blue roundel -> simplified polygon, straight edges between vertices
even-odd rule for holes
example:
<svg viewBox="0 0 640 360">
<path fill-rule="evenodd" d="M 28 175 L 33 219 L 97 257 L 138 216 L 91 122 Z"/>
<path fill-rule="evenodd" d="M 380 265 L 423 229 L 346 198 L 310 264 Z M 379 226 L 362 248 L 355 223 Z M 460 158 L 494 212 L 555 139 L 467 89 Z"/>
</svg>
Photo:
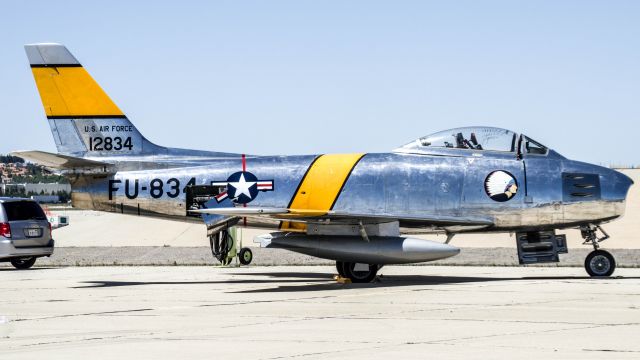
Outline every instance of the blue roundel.
<svg viewBox="0 0 640 360">
<path fill-rule="evenodd" d="M 233 174 L 227 179 L 228 186 L 227 191 L 229 196 L 233 202 L 241 204 L 246 204 L 252 201 L 258 194 L 258 180 L 256 176 L 249 172 L 240 171 Z"/>
</svg>

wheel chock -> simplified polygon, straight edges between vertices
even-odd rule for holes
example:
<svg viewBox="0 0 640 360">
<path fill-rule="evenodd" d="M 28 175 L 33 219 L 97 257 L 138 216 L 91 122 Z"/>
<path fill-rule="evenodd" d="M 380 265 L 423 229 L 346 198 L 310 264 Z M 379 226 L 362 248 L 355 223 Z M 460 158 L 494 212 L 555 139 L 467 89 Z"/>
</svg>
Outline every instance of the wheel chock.
<svg viewBox="0 0 640 360">
<path fill-rule="evenodd" d="M 341 284 L 348 284 L 352 283 L 351 279 L 349 278 L 343 277 L 339 275 L 334 275 L 333 279 L 337 282 Z"/>
</svg>

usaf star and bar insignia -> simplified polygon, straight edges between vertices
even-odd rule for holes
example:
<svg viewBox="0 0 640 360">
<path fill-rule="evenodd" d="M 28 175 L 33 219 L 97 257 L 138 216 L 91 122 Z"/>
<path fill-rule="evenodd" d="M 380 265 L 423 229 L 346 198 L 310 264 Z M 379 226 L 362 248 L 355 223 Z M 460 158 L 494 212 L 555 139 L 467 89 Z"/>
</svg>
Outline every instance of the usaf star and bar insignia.
<svg viewBox="0 0 640 360">
<path fill-rule="evenodd" d="M 241 204 L 246 204 L 255 199 L 260 191 L 274 191 L 274 180 L 260 180 L 252 173 L 245 171 L 239 171 L 229 176 L 226 182 L 211 182 L 212 186 L 226 187 L 227 189 L 214 197 L 218 203 L 223 201 L 229 197 L 234 203 Z"/>
</svg>

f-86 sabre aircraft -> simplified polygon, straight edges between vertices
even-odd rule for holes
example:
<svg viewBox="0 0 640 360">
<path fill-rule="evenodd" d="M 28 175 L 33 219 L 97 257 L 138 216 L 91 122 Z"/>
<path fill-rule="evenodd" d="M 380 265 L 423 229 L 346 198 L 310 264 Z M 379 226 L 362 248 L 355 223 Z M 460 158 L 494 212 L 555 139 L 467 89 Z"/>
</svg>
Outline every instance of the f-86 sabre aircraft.
<svg viewBox="0 0 640 360">
<path fill-rule="evenodd" d="M 432 261 L 457 255 L 460 250 L 448 243 L 454 234 L 466 232 L 515 232 L 520 263 L 559 262 L 558 254 L 567 252 L 566 238 L 555 231 L 562 229 L 579 229 L 585 241 L 595 249 L 585 260 L 586 271 L 593 276 L 610 276 L 616 267 L 612 254 L 598 248 L 608 236 L 600 226 L 622 216 L 631 179 L 614 170 L 568 159 L 527 136 L 503 129 L 488 127 L 472 127 L 447 130 L 417 139 L 388 153 L 371 153 L 274 156 L 261 156 L 169 148 L 157 145 L 147 140 L 64 46 L 57 44 L 25 45 L 26 51 L 58 152 L 17 151 L 13 154 L 63 173 L 71 181 L 73 205 L 77 208 L 155 216 L 166 216 L 192 219 L 194 215 L 204 220 L 213 244 L 219 248 L 232 226 L 272 228 L 273 232 L 258 238 L 262 246 L 280 248 L 336 261 L 338 272 L 356 282 L 371 282 L 382 265 Z M 443 243 L 414 238 L 411 234 L 447 233 L 447 241 Z M 244 248 L 239 257 L 247 263 L 252 254 Z"/>
</svg>

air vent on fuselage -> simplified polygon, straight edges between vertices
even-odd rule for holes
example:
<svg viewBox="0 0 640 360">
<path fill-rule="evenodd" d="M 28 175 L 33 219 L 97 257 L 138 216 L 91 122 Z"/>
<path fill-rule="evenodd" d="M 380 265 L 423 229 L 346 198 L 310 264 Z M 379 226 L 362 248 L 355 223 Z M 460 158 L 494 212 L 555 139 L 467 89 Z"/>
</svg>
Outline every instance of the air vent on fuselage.
<svg viewBox="0 0 640 360">
<path fill-rule="evenodd" d="M 586 201 L 600 199 L 601 197 L 600 179 L 598 174 L 568 173 L 562 173 L 563 183 L 563 201 L 567 202 L 576 201 Z"/>
</svg>

